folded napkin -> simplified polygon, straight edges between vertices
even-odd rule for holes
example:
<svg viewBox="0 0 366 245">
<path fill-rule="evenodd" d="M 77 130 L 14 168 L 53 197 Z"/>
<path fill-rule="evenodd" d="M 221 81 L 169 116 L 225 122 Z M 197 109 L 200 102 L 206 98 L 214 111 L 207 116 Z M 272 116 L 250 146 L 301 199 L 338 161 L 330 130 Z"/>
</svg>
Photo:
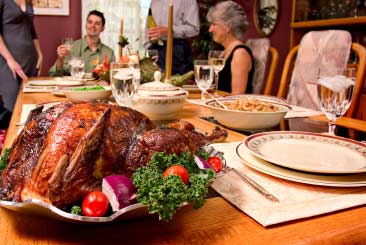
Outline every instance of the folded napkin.
<svg viewBox="0 0 366 245">
<path fill-rule="evenodd" d="M 228 166 L 233 167 L 244 173 L 269 192 L 279 199 L 279 202 L 273 202 L 267 199 L 239 176 L 235 172 L 231 171 L 224 175 L 217 178 L 211 186 L 215 190 L 227 200 L 259 223 L 264 227 L 293 220 L 315 216 L 365 204 L 366 202 L 366 189 L 363 187 L 341 188 L 335 187 L 327 187 L 303 184 L 281 179 L 267 175 L 252 169 L 244 165 L 236 155 L 236 147 L 240 142 L 224 143 L 211 145 L 217 150 L 223 152 Z"/>
</svg>

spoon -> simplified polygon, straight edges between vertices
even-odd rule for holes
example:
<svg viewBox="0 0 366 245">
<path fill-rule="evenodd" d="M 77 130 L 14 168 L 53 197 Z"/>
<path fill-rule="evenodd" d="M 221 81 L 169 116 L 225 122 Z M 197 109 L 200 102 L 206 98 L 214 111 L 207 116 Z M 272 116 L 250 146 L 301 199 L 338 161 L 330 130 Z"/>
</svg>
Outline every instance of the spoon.
<svg viewBox="0 0 366 245">
<path fill-rule="evenodd" d="M 221 102 L 216 98 L 207 92 L 206 91 L 207 96 L 208 94 L 210 98 L 211 97 L 214 101 L 215 100 L 216 103 L 220 105 L 220 106 L 226 110 L 228 110 L 228 108 Z"/>
</svg>

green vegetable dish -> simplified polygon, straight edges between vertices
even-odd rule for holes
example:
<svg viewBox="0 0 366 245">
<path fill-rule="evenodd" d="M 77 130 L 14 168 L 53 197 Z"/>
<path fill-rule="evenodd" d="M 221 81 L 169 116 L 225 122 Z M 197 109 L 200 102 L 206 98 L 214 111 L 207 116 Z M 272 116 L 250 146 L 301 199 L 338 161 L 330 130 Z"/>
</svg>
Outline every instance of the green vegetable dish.
<svg viewBox="0 0 366 245">
<path fill-rule="evenodd" d="M 91 87 L 81 87 L 72 89 L 72 91 L 97 91 L 104 90 L 106 89 L 102 86 L 95 86 Z"/>
<path fill-rule="evenodd" d="M 149 212 L 158 214 L 160 219 L 165 220 L 171 220 L 177 209 L 185 203 L 193 203 L 193 207 L 196 209 L 203 206 L 208 189 L 209 181 L 215 178 L 215 172 L 211 169 L 201 170 L 196 164 L 194 160 L 194 155 L 185 152 L 178 156 L 175 154 L 168 155 L 164 153 L 155 153 L 151 159 L 150 165 L 142 167 L 136 170 L 132 177 L 133 184 L 137 189 L 137 201 L 148 206 Z M 181 178 L 176 174 L 165 176 L 164 170 L 174 165 L 181 165 L 189 172 L 189 181 L 187 185 L 185 185 Z M 208 156 L 207 154 L 203 149 L 195 154 L 207 161 Z"/>
</svg>

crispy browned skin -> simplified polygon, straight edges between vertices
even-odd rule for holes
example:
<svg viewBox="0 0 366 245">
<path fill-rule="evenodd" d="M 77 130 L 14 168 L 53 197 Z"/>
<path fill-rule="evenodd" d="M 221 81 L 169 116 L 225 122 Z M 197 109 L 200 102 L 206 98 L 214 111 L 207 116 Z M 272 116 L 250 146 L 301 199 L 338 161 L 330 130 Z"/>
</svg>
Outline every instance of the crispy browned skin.
<svg viewBox="0 0 366 245">
<path fill-rule="evenodd" d="M 42 113 L 35 113 L 14 143 L 8 159 L 9 164 L 2 174 L 1 188 L 6 200 L 21 201 L 32 198 L 43 200 L 61 208 L 65 208 L 83 199 L 88 192 L 101 189 L 101 181 L 103 177 L 113 174 L 123 174 L 131 177 L 135 169 L 148 163 L 152 155 L 157 151 L 178 154 L 184 151 L 194 152 L 204 145 L 213 141 L 225 139 L 228 133 L 224 130 L 216 129 L 211 135 L 207 136 L 193 130 L 194 126 L 186 122 L 178 122 L 162 128 L 155 128 L 154 124 L 143 114 L 128 108 L 97 102 L 83 102 L 73 103 L 69 102 L 58 105 Z"/>
</svg>

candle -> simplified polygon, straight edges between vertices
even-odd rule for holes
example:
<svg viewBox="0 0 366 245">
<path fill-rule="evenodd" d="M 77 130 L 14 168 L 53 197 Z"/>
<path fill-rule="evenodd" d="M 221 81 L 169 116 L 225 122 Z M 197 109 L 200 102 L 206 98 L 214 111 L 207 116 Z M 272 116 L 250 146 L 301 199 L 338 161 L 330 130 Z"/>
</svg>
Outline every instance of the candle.
<svg viewBox="0 0 366 245">
<path fill-rule="evenodd" d="M 121 18 L 120 23 L 120 27 L 119 38 L 121 41 L 121 39 L 123 35 L 123 18 Z M 123 54 L 123 50 L 121 46 L 119 46 L 119 58 L 121 58 Z"/>
<path fill-rule="evenodd" d="M 165 82 L 170 82 L 171 78 L 172 64 L 172 58 L 173 38 L 173 5 L 172 0 L 169 5 L 168 27 L 167 46 L 166 51 L 166 55 L 165 74 Z"/>
</svg>

